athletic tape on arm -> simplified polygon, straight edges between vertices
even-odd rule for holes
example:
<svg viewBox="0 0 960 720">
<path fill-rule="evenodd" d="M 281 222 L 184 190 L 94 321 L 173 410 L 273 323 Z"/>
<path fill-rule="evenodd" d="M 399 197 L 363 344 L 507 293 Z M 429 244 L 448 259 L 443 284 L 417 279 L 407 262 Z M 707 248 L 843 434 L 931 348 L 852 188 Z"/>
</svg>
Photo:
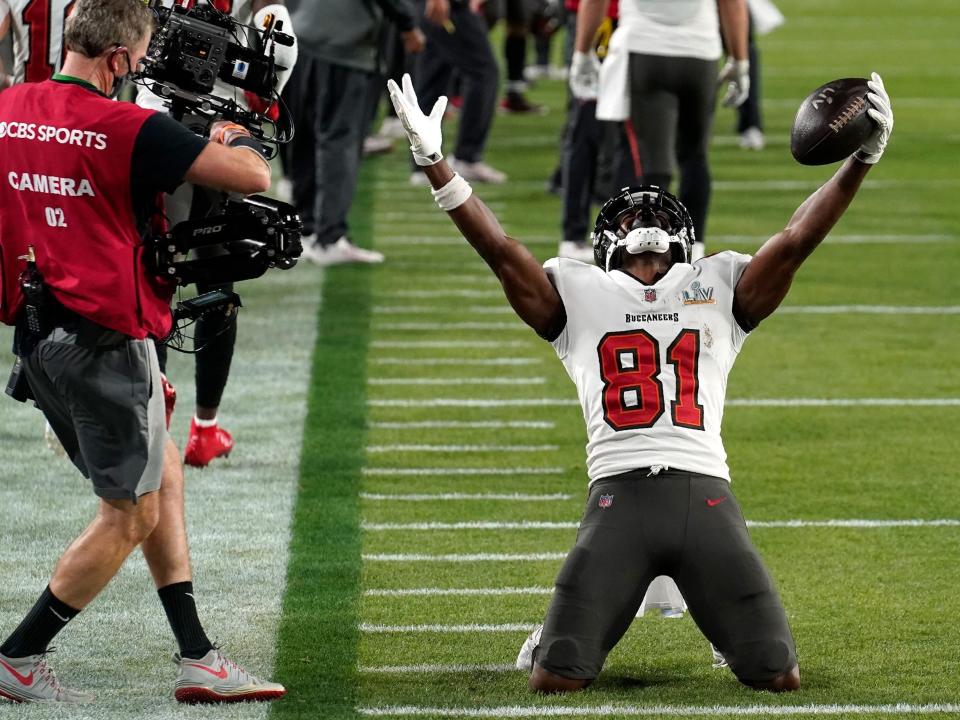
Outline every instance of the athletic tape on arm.
<svg viewBox="0 0 960 720">
<path fill-rule="evenodd" d="M 449 212 L 457 208 L 467 201 L 472 194 L 472 189 L 468 182 L 462 178 L 459 174 L 455 173 L 452 179 L 441 188 L 431 190 L 434 199 L 442 210 Z"/>
</svg>

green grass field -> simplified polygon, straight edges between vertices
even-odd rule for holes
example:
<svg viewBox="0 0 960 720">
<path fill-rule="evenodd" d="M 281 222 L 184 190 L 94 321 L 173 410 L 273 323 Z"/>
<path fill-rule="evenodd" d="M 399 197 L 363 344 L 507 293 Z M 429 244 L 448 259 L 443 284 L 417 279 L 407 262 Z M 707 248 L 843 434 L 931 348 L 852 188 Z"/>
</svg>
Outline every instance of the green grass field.
<svg viewBox="0 0 960 720">
<path fill-rule="evenodd" d="M 169 699 L 174 671 L 161 656 L 175 649 L 139 559 L 57 640 L 62 677 L 101 693 L 99 705 L 83 711 L 0 707 L 9 717 L 442 717 L 833 716 L 856 718 L 960 714 L 959 473 L 956 457 L 960 391 L 955 359 L 960 353 L 960 212 L 957 208 L 960 88 L 957 0 L 927 2 L 782 0 L 787 25 L 761 40 L 767 149 L 756 154 L 736 147 L 732 112 L 718 109 L 712 160 L 714 191 L 708 238 L 710 250 L 754 251 L 833 170 L 798 166 L 789 156 L 789 130 L 797 105 L 810 90 L 831 78 L 882 73 L 897 122 L 887 154 L 831 237 L 805 264 L 783 308 L 751 335 L 730 378 L 724 433 L 737 495 L 780 591 L 796 638 L 804 688 L 785 697 L 745 690 L 728 671 L 711 669 L 709 648 L 691 620 L 637 619 L 590 690 L 563 698 L 531 696 L 523 674 L 510 668 L 527 631 L 545 614 L 555 574 L 574 537 L 586 489 L 583 422 L 573 387 L 552 350 L 511 314 L 494 277 L 422 189 L 409 186 L 406 150 L 365 162 L 351 230 L 358 243 L 382 249 L 388 261 L 376 268 L 300 268 L 248 284 L 235 369 L 223 408 L 225 426 L 239 430 L 237 451 L 226 461 L 188 475 L 188 514 L 203 617 L 241 662 L 288 685 L 290 695 L 272 707 L 184 709 Z M 55 558 L 92 512 L 92 498 L 79 475 L 41 448 L 39 415 L 7 401 L 0 415 L 5 471 L 0 493 L 0 629 L 6 633 L 41 590 Z M 560 201 L 543 190 L 555 163 L 565 87 L 558 82 L 542 82 L 530 95 L 551 107 L 546 117 L 497 116 L 486 159 L 511 175 L 506 186 L 475 188 L 513 235 L 546 260 L 559 240 Z M 180 392 L 176 437 L 182 443 L 192 398 L 192 361 L 174 357 L 171 372 Z M 123 670 L 104 671 L 119 656 Z M 51 489 L 37 496 L 37 479 Z"/>
</svg>

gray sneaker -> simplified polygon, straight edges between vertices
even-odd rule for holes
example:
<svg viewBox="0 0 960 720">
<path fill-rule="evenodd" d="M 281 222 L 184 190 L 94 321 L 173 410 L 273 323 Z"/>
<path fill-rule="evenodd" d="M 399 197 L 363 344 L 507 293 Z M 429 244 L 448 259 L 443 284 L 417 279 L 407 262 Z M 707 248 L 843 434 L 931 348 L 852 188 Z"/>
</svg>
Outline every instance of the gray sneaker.
<svg viewBox="0 0 960 720">
<path fill-rule="evenodd" d="M 286 691 L 283 685 L 259 679 L 223 655 L 219 649 L 215 648 L 200 659 L 181 658 L 178 654 L 174 654 L 173 659 L 179 670 L 175 685 L 174 697 L 178 702 L 190 704 L 225 703 L 251 701 L 270 701 L 283 697 Z"/>
<path fill-rule="evenodd" d="M 504 184 L 507 180 L 507 175 L 481 161 L 473 162 L 466 162 L 455 158 L 451 158 L 449 164 L 453 171 L 460 174 L 465 180 L 473 182 L 495 184 Z"/>
<path fill-rule="evenodd" d="M 333 244 L 322 246 L 315 242 L 309 245 L 305 243 L 302 256 L 314 264 L 323 267 L 334 265 L 351 263 L 374 264 L 383 262 L 385 256 L 379 252 L 358 247 L 351 242 L 345 237 L 341 237 Z"/>
<path fill-rule="evenodd" d="M 95 695 L 62 687 L 53 670 L 46 662 L 46 653 L 18 658 L 10 658 L 0 653 L 0 695 L 14 702 L 57 702 L 79 704 L 93 703 Z"/>
</svg>

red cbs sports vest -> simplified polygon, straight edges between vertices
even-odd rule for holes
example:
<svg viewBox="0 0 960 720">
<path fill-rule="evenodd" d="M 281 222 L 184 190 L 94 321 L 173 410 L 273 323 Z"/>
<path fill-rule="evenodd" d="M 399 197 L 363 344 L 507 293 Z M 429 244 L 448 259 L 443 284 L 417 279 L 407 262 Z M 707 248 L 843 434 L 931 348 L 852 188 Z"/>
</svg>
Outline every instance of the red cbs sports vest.
<svg viewBox="0 0 960 720">
<path fill-rule="evenodd" d="M 66 308 L 95 323 L 138 339 L 166 337 L 173 323 L 169 306 L 174 286 L 151 273 L 145 262 L 144 246 L 137 229 L 130 188 L 133 147 L 139 131 L 153 113 L 129 103 L 114 102 L 79 85 L 48 81 L 42 83 L 17 85 L 0 93 L 0 277 L 0 320 L 11 323 L 24 305 L 17 278 L 26 265 L 18 258 L 34 247 L 37 265 L 54 297 Z"/>
</svg>

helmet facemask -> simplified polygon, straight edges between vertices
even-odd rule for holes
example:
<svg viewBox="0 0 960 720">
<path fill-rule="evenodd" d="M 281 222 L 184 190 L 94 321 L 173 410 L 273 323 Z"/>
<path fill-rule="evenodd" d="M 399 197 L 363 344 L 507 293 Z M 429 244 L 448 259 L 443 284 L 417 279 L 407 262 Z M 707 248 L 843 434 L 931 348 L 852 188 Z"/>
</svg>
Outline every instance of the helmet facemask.
<svg viewBox="0 0 960 720">
<path fill-rule="evenodd" d="M 623 263 L 624 253 L 635 254 L 646 252 L 671 252 L 673 263 L 689 262 L 690 250 L 694 237 L 692 221 L 685 207 L 672 195 L 656 186 L 626 188 L 605 203 L 598 215 L 593 235 L 594 257 L 596 264 L 606 271 L 619 268 Z"/>
</svg>

